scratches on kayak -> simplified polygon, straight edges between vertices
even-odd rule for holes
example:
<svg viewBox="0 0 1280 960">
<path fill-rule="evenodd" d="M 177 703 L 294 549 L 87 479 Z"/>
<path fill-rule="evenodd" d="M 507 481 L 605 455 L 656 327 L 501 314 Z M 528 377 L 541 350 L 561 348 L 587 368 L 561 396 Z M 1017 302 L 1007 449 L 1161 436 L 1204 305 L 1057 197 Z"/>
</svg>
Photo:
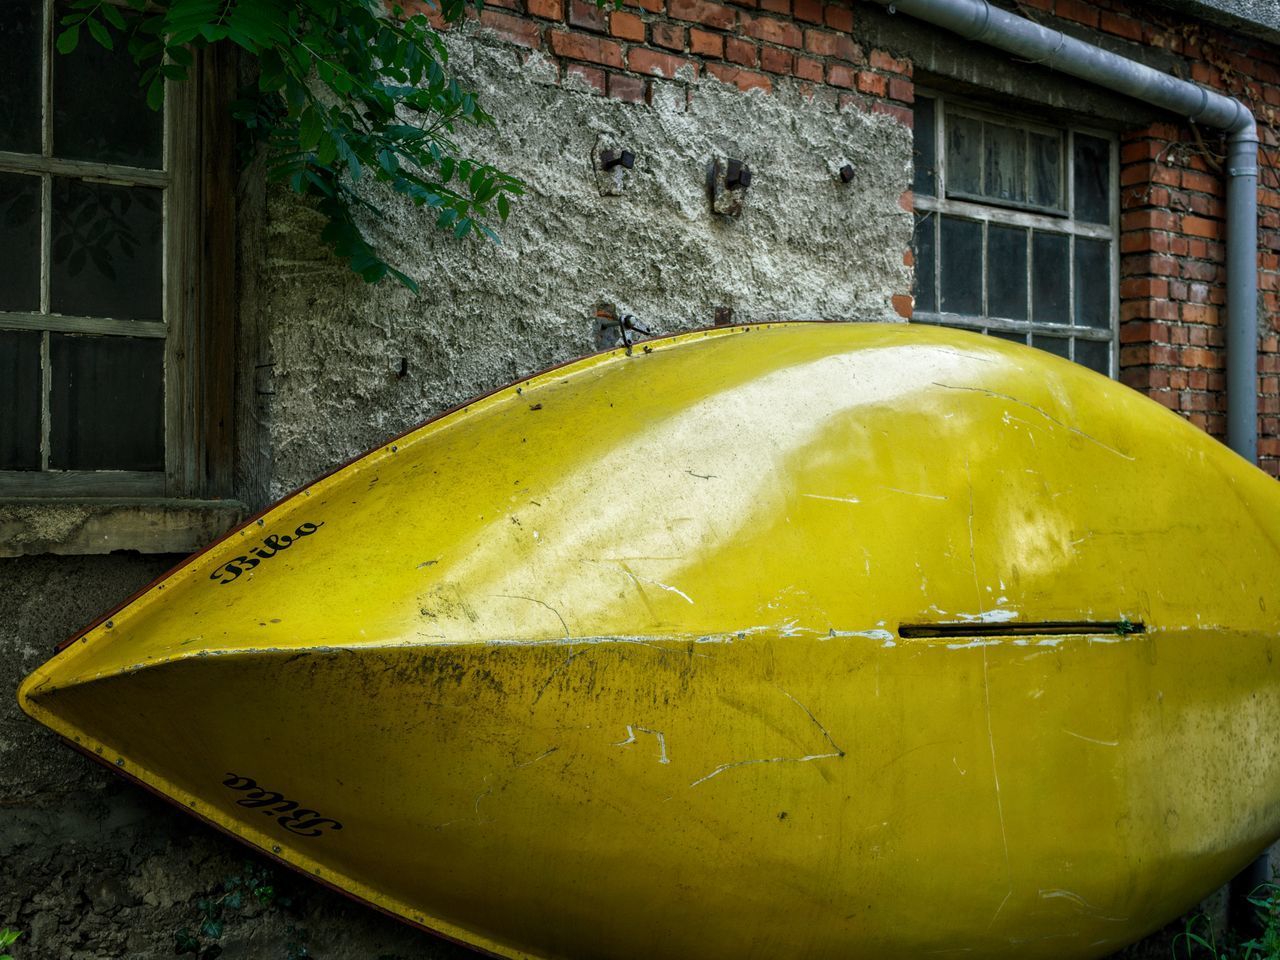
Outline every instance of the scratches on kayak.
<svg viewBox="0 0 1280 960">
<path fill-rule="evenodd" d="M 1012 893 L 1012 871 L 997 763 L 991 713 L 987 650 L 982 648 L 983 663 L 983 698 L 991 761 L 992 776 L 995 792 L 996 808 L 1001 831 L 1002 845 L 1009 887 L 1005 897 L 997 908 L 989 925 L 993 925 L 1003 909 Z"/>
<path fill-rule="evenodd" d="M 518 599 L 537 604 L 552 612 L 558 619 L 564 631 L 566 639 L 571 639 L 572 636 L 565 620 L 558 610 L 545 602 L 536 598 L 519 595 L 494 595 L 506 599 Z"/>
<path fill-rule="evenodd" d="M 667 584 L 657 580 L 641 576 L 634 573 L 624 564 L 624 569 L 628 576 L 638 584 L 645 583 L 656 586 L 665 591 L 671 592 L 676 594 L 692 605 L 695 603 L 693 599 L 677 587 Z"/>
<path fill-rule="evenodd" d="M 654 736 L 657 741 L 659 749 L 658 763 L 663 764 L 669 764 L 670 760 L 668 755 L 665 736 L 663 732 L 644 727 L 629 724 L 625 726 L 627 738 L 621 741 L 614 742 L 613 746 L 627 746 L 638 742 L 636 732 Z"/>
<path fill-rule="evenodd" d="M 816 717 L 809 708 L 787 691 L 779 687 L 778 690 L 801 709 L 822 734 L 834 752 L 807 755 L 799 757 L 777 757 L 748 759 L 721 764 L 709 773 L 691 783 L 690 788 L 695 787 L 711 779 L 728 770 L 743 766 L 780 763 L 803 763 L 826 759 L 840 759 L 845 757 L 845 752 L 835 742 L 826 728 Z"/>
<path fill-rule="evenodd" d="M 1063 422 L 1039 407 L 1011 395 L 1002 393 L 985 388 L 949 384 L 933 381 L 932 385 L 946 389 L 981 393 L 989 397 L 1008 401 L 1031 410 L 1055 425 L 1077 435 L 1109 452 L 1129 461 L 1135 461 L 1135 457 L 1118 450 L 1084 431 Z"/>
<path fill-rule="evenodd" d="M 522 762 L 513 760 L 513 769 L 522 769 L 528 767 L 549 756 L 555 753 L 559 750 L 559 746 L 552 746 L 528 760 Z"/>
</svg>

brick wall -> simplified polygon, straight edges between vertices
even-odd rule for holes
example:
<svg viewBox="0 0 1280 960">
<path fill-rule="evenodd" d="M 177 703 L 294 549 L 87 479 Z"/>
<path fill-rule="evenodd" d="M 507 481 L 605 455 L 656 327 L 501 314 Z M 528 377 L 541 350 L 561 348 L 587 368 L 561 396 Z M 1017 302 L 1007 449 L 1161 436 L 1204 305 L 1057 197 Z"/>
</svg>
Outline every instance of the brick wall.
<svg viewBox="0 0 1280 960">
<path fill-rule="evenodd" d="M 849 1 L 825 3 L 820 0 L 735 0 L 727 5 L 711 0 L 626 0 L 621 9 L 599 9 L 592 0 L 490 0 L 480 16 L 481 23 L 514 43 L 541 51 L 558 64 L 563 77 L 575 76 L 603 95 L 636 102 L 652 101 L 658 84 L 675 84 L 687 90 L 684 82 L 706 74 L 743 89 L 770 92 L 781 77 L 792 77 L 810 89 L 829 88 L 841 95 L 841 104 L 887 113 L 910 125 L 913 94 L 910 63 L 877 49 L 867 50 L 852 36 L 854 13 Z"/>
<path fill-rule="evenodd" d="M 858 39 L 855 0 L 729 0 L 625 0 L 622 9 L 599 9 L 592 0 L 488 0 L 480 22 L 515 44 L 539 51 L 556 64 L 562 79 L 577 78 L 601 95 L 642 103 L 658 95 L 693 96 L 687 81 L 707 74 L 743 89 L 770 92 L 782 78 L 794 78 L 805 90 L 838 96 L 840 105 L 882 113 L 912 125 L 913 63 L 898 52 L 869 48 Z M 1219 438 L 1225 436 L 1224 266 L 1222 136 L 1171 121 L 1123 133 L 1121 160 L 1121 379 Z M 1177 60 L 1181 75 L 1246 101 L 1258 116 L 1264 142 L 1260 196 L 1260 350 L 1259 453 L 1263 468 L 1280 477 L 1280 350 L 1276 318 L 1280 312 L 1280 171 L 1276 132 L 1280 129 L 1280 48 L 1134 0 L 1021 0 L 1019 12 L 1049 25 L 1083 26 L 1112 38 L 1158 48 Z M 900 315 L 910 316 L 911 298 L 902 292 L 892 300 Z"/>
</svg>

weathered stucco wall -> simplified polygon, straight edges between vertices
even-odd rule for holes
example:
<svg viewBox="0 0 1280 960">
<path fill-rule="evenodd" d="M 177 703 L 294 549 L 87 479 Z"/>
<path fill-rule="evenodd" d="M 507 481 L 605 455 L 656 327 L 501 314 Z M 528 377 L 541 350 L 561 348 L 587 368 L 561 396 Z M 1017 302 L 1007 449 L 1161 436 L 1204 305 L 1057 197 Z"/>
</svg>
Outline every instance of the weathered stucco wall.
<svg viewBox="0 0 1280 960">
<path fill-rule="evenodd" d="M 479 239 L 459 243 L 442 236 L 425 213 L 392 200 L 373 233 L 393 251 L 396 264 L 423 284 L 420 298 L 387 282 L 371 289 L 339 268 L 317 242 L 318 215 L 283 191 L 270 194 L 266 214 L 265 262 L 255 303 L 270 342 L 272 493 L 281 493 L 440 410 L 553 363 L 599 349 L 594 318 L 596 303 L 609 301 L 661 334 L 712 325 L 716 307 L 730 307 L 735 320 L 823 319 L 897 320 L 890 297 L 910 290 L 910 274 L 902 259 L 910 242 L 911 218 L 898 204 L 910 181 L 911 131 L 887 116 L 837 108 L 835 96 L 805 99 L 796 87 L 782 86 L 772 95 L 744 94 L 713 79 L 690 85 L 662 84 L 652 107 L 593 96 L 589 88 L 557 85 L 555 69 L 542 58 L 494 41 L 464 42 L 453 39 L 453 64 L 497 120 L 497 131 L 460 131 L 459 140 L 525 179 L 529 193 L 517 203 L 498 246 Z M 743 158 L 755 173 L 743 215 L 737 220 L 712 215 L 706 195 L 705 167 L 715 156 Z M 637 160 L 623 195 L 601 197 L 590 160 L 599 137 L 602 145 L 633 149 Z M 857 171 L 851 184 L 841 184 L 836 173 L 847 162 Z"/>
</svg>

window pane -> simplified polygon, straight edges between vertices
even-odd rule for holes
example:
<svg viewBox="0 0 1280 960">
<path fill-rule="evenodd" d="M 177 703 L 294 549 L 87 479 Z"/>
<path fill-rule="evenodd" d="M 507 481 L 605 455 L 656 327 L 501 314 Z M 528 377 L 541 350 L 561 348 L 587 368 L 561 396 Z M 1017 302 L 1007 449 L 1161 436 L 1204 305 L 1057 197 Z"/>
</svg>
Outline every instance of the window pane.
<svg viewBox="0 0 1280 960">
<path fill-rule="evenodd" d="M 41 406 L 40 333 L 24 331 L 0 331 L 0 470 L 38 470 L 40 466 Z"/>
<path fill-rule="evenodd" d="M 1070 337 L 1058 337 L 1039 334 L 1033 334 L 1031 345 L 1035 347 L 1064 358 L 1069 358 Z"/>
<path fill-rule="evenodd" d="M 163 385 L 164 340 L 50 334 L 50 348 L 52 383 L 51 406 L 50 466 L 55 469 L 84 469 L 162 470 L 164 466 Z"/>
<path fill-rule="evenodd" d="M 1077 219 L 1104 224 L 1111 222 L 1110 186 L 1110 144 L 1105 140 L 1077 133 L 1074 137 L 1074 172 L 1073 176 L 1075 215 Z"/>
<path fill-rule="evenodd" d="M 1110 343 L 1106 341 L 1096 341 L 1077 339 L 1075 343 L 1075 358 L 1077 362 L 1099 373 L 1109 376 L 1110 372 L 1109 365 L 1111 349 Z"/>
<path fill-rule="evenodd" d="M 1025 345 L 1027 341 L 1026 334 L 1004 331 L 990 330 L 987 335 L 1000 339 Z"/>
<path fill-rule="evenodd" d="M 946 172 L 948 193 L 981 194 L 981 123 L 977 120 L 957 115 L 947 115 L 947 165 Z"/>
<path fill-rule="evenodd" d="M 913 291 L 916 310 L 934 312 L 937 308 L 935 296 L 935 275 L 936 263 L 934 234 L 936 221 L 934 214 L 917 215 L 914 245 L 915 270 Z"/>
<path fill-rule="evenodd" d="M 1110 293 L 1110 242 L 1103 240 L 1097 240 L 1078 237 L 1075 242 L 1075 324 L 1109 330 L 1111 326 Z"/>
<path fill-rule="evenodd" d="M 1033 236 L 1033 255 L 1032 288 L 1033 320 L 1039 323 L 1069 323 L 1069 238 L 1063 235 L 1037 232 Z"/>
<path fill-rule="evenodd" d="M 1027 319 L 1027 239 L 1028 231 L 1024 228 L 1008 227 L 989 224 L 988 229 L 988 257 L 987 262 L 988 316 L 1022 320 Z"/>
<path fill-rule="evenodd" d="M 1030 132 L 1029 137 L 1031 166 L 1030 191 L 1030 201 L 1038 206 L 1060 209 L 1064 206 L 1062 199 L 1062 162 L 1061 135 Z"/>
<path fill-rule="evenodd" d="M 1022 130 L 1002 125 L 989 123 L 984 125 L 985 149 L 985 184 L 984 195 L 993 199 L 1012 202 L 1025 202 L 1027 194 L 1026 187 L 1026 160 L 1025 135 Z"/>
<path fill-rule="evenodd" d="M 935 100 L 917 96 L 914 106 L 914 176 L 913 189 L 916 194 L 931 196 L 936 195 L 936 153 Z"/>
<path fill-rule="evenodd" d="M 35 311 L 39 310 L 40 244 L 40 204 L 41 182 L 40 177 L 0 172 L 0 310 Z"/>
<path fill-rule="evenodd" d="M 71 315 L 128 319 L 160 320 L 162 315 L 162 195 L 159 189 L 98 184 L 65 178 L 53 178 L 53 235 L 51 273 L 51 311 Z"/>
<path fill-rule="evenodd" d="M 982 315 L 982 223 L 944 216 L 941 219 L 941 311 L 972 315 Z"/>
<path fill-rule="evenodd" d="M 41 0 L 5 0 L 0 27 L 0 150 L 39 154 L 41 147 L 40 117 L 41 83 L 40 58 L 42 25 Z"/>
<path fill-rule="evenodd" d="M 55 56 L 53 60 L 53 152 L 55 157 L 106 162 L 159 169 L 162 165 L 163 128 L 161 112 L 150 109 L 145 103 L 145 90 L 139 86 L 141 71 L 128 53 L 124 42 L 116 35 L 114 51 L 106 50 L 85 34 L 72 54 Z M 61 15 L 69 8 L 60 4 L 54 15 Z"/>
</svg>

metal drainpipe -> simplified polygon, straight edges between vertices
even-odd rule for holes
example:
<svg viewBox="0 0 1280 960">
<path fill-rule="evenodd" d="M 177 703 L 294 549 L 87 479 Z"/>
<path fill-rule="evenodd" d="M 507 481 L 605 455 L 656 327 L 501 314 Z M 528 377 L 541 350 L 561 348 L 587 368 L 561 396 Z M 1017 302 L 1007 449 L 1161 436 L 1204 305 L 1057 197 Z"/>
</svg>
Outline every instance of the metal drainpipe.
<svg viewBox="0 0 1280 960">
<path fill-rule="evenodd" d="M 899 11 L 1037 63 L 1165 109 L 1196 122 L 1228 131 L 1227 186 L 1227 356 L 1228 446 L 1253 464 L 1257 461 L 1257 219 L 1258 133 L 1252 113 L 1240 102 L 989 5 L 988 0 L 878 0 L 892 12 Z"/>
</svg>

